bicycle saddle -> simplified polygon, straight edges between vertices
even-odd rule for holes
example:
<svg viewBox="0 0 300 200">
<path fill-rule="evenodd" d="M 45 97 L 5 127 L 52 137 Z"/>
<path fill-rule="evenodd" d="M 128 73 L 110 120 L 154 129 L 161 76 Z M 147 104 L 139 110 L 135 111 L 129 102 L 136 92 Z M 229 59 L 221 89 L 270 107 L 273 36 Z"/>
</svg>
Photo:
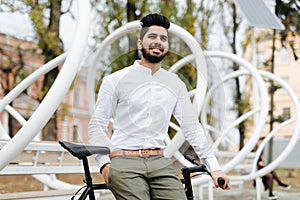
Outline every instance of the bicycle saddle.
<svg viewBox="0 0 300 200">
<path fill-rule="evenodd" d="M 59 143 L 62 147 L 69 151 L 71 154 L 79 159 L 82 159 L 86 157 L 90 156 L 94 154 L 101 154 L 103 155 L 108 154 L 110 153 L 110 149 L 107 147 L 100 146 L 96 146 L 80 144 L 71 143 L 69 142 L 60 140 Z"/>
</svg>

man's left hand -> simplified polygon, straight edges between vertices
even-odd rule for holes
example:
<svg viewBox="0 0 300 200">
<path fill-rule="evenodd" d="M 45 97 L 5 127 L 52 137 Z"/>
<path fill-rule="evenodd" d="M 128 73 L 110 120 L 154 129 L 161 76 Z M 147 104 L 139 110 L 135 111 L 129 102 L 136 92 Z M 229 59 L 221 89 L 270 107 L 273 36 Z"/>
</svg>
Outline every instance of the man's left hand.
<svg viewBox="0 0 300 200">
<path fill-rule="evenodd" d="M 221 171 L 222 170 L 216 170 L 218 171 L 213 171 L 211 172 L 212 178 L 214 182 L 215 187 L 220 188 L 222 188 L 224 190 L 229 190 L 230 188 L 229 180 L 228 176 Z M 225 182 L 223 185 L 219 185 L 218 180 L 217 182 L 218 178 L 223 178 Z"/>
</svg>

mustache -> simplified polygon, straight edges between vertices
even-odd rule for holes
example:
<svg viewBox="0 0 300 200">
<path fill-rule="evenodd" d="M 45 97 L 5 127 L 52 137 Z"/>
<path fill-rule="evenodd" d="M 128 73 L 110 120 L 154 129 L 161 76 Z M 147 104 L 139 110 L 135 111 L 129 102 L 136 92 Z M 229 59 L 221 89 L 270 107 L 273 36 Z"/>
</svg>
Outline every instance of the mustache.
<svg viewBox="0 0 300 200">
<path fill-rule="evenodd" d="M 157 49 L 161 51 L 162 52 L 164 52 L 164 48 L 159 44 L 155 43 L 153 44 L 149 44 L 151 45 L 147 48 L 150 49 Z"/>
</svg>

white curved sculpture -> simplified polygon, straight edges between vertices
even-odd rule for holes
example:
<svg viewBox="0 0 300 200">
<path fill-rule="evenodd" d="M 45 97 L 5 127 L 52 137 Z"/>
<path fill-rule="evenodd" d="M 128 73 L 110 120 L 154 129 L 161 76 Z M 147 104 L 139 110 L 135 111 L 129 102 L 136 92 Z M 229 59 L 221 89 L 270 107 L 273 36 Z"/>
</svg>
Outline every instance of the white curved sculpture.
<svg viewBox="0 0 300 200">
<path fill-rule="evenodd" d="M 0 101 L 0 112 L 4 110 L 4 109 L 12 115 L 22 126 L 25 125 L 26 121 L 23 117 L 12 108 L 8 105 L 16 98 L 27 88 L 35 81 L 43 75 L 47 73 L 54 68 L 58 66 L 63 64 L 67 56 L 67 53 L 64 53 L 45 64 L 31 74 L 27 77 L 12 90 Z M 0 133 L 0 138 L 5 138 L 10 139 L 7 132 L 3 129 Z"/>
<path fill-rule="evenodd" d="M 271 80 L 278 83 L 282 88 L 286 90 L 289 95 L 290 96 L 294 106 L 295 112 L 295 117 L 294 117 L 283 122 L 276 128 L 266 136 L 266 137 L 261 144 L 256 153 L 256 156 L 254 160 L 252 169 L 250 174 L 249 175 L 237 178 L 235 179 L 251 180 L 264 175 L 274 170 L 289 154 L 293 149 L 297 143 L 299 137 L 300 131 L 300 104 L 298 98 L 296 94 L 290 86 L 285 81 L 280 78 L 269 72 L 263 71 L 258 71 L 260 72 L 262 76 L 266 77 Z M 281 129 L 285 126 L 290 125 L 288 124 L 295 123 L 295 126 L 293 134 L 289 142 L 284 149 L 277 158 L 276 158 L 270 163 L 265 167 L 257 171 L 256 170 L 256 165 L 258 158 L 268 141 Z"/>
<path fill-rule="evenodd" d="M 91 114 L 94 109 L 95 101 L 95 97 L 93 88 L 95 88 L 95 80 L 97 61 L 102 58 L 101 55 L 103 55 L 106 48 L 118 39 L 127 34 L 133 31 L 141 28 L 139 21 L 134 21 L 128 23 L 121 27 L 117 29 L 101 42 L 96 52 L 92 53 L 88 59 L 86 64 L 88 68 L 87 88 L 88 92 L 89 110 Z M 169 30 L 169 33 L 173 33 L 181 39 L 188 45 L 192 52 L 195 56 L 195 60 L 197 71 L 197 88 L 203 88 L 203 90 L 201 91 L 205 91 L 207 86 L 206 80 L 207 76 L 207 69 L 204 55 L 201 48 L 199 44 L 191 34 L 184 29 L 172 23 Z M 202 107 L 202 103 L 204 98 L 205 93 L 200 91 L 195 97 L 197 100 L 197 107 L 199 114 Z"/>
<path fill-rule="evenodd" d="M 240 75 L 251 74 L 254 78 L 257 84 L 261 86 L 259 90 L 261 104 L 260 108 L 256 108 L 250 112 L 245 114 L 238 119 L 229 127 L 224 131 L 222 133 L 220 138 L 216 142 L 213 147 L 213 150 L 217 148 L 220 142 L 230 130 L 242 121 L 256 113 L 259 113 L 258 125 L 249 141 L 238 155 L 224 167 L 224 171 L 229 171 L 237 164 L 252 150 L 260 136 L 266 120 L 268 112 L 268 100 L 267 91 L 264 82 L 259 73 L 250 63 L 235 55 L 222 52 L 206 52 L 207 56 L 212 57 L 220 57 L 228 59 L 240 64 L 248 70 L 248 72 L 236 72 L 236 74 L 232 74 L 228 78 L 236 77 Z M 90 112 L 93 111 L 95 102 L 94 91 L 90 89 L 94 87 L 96 61 L 104 53 L 104 49 L 110 45 L 122 36 L 130 32 L 140 28 L 139 22 L 135 21 L 127 24 L 124 26 L 119 28 L 106 38 L 100 45 L 97 51 L 89 57 L 87 66 L 89 67 L 88 78 L 89 81 L 87 87 L 89 91 L 88 95 Z M 185 64 L 199 58 L 200 53 L 202 64 L 200 69 L 198 62 L 196 61 L 198 72 L 206 66 L 205 60 L 203 58 L 203 53 L 200 49 L 198 53 L 195 49 L 199 49 L 197 42 L 192 39 L 189 33 L 172 24 L 170 31 L 188 43 L 189 47 L 192 49 L 193 55 L 188 56 L 176 63 L 169 71 L 175 72 Z M 165 153 L 168 155 L 173 155 L 185 165 L 190 165 L 177 150 L 181 146 L 184 141 L 184 136 L 180 133 L 180 129 L 171 123 L 170 126 L 178 131 L 178 134 L 171 140 L 167 141 L 168 143 Z M 191 91 L 195 94 L 203 97 L 202 92 L 197 92 L 197 87 L 202 89 L 203 83 L 206 89 L 206 79 L 198 80 L 196 91 Z M 203 98 L 195 98 L 199 109 L 201 109 L 203 104 Z M 207 68 L 203 72 L 206 75 Z M 186 38 L 190 38 L 187 41 Z"/>
<path fill-rule="evenodd" d="M 233 180 L 241 180 L 246 181 L 255 179 L 264 175 L 272 171 L 286 158 L 296 145 L 299 136 L 300 128 L 300 105 L 297 96 L 290 86 L 286 82 L 280 78 L 275 76 L 275 75 L 268 72 L 262 71 L 257 71 L 261 76 L 266 77 L 276 82 L 283 88 L 287 91 L 290 96 L 295 108 L 295 117 L 284 122 L 270 133 L 268 135 L 260 146 L 259 150 L 255 154 L 256 156 L 253 162 L 252 170 L 250 174 L 245 175 L 241 176 L 234 176 L 230 178 Z M 285 126 L 295 121 L 295 126 L 293 134 L 289 142 L 284 150 L 278 157 L 265 167 L 258 171 L 256 171 L 256 163 L 260 154 L 262 150 L 270 139 L 277 132 Z M 247 151 L 243 148 L 235 157 L 224 166 L 223 167 L 223 171 L 227 172 L 234 168 L 235 165 L 239 163 L 238 160 L 238 156 L 242 158 L 246 157 Z M 251 146 L 250 151 L 257 142 L 257 136 L 261 136 L 258 131 L 254 141 L 250 139 L 245 147 L 248 145 Z M 237 125 L 233 123 L 229 128 L 221 133 L 225 135 Z M 207 178 L 200 179 L 194 181 L 194 184 L 199 184 L 205 182 Z M 202 119 L 204 123 L 204 127 L 206 124 L 206 118 L 204 117 L 206 113 L 204 108 L 203 113 Z M 246 74 L 250 74 L 249 72 L 243 71 L 238 72 L 234 72 L 238 75 Z M 207 52 L 207 55 L 210 56 L 214 55 L 215 56 L 220 53 L 213 53 Z M 254 109 L 252 113 L 247 113 L 253 115 L 258 109 Z M 257 128 L 263 128 L 262 124 L 258 124 Z M 265 105 L 266 112 L 269 106 Z M 228 78 L 234 74 L 234 73 L 228 75 Z M 207 97 L 208 99 L 210 91 L 209 90 Z M 261 102 L 264 98 L 266 97 L 261 97 Z M 260 106 L 260 109 L 264 109 L 264 107 Z M 218 145 L 215 143 L 215 148 Z M 264 94 L 267 94 L 266 90 Z M 256 135 L 254 133 L 252 137 Z M 262 86 L 260 84 L 260 89 Z M 219 140 L 223 137 L 220 137 Z M 257 129 L 254 130 L 257 131 Z"/>
<path fill-rule="evenodd" d="M 207 111 L 205 106 L 214 90 L 229 79 L 244 75 L 250 75 L 254 78 L 255 82 L 259 85 L 260 107 L 254 109 L 237 119 L 222 131 L 212 147 L 212 151 L 217 149 L 222 139 L 226 139 L 226 135 L 240 122 L 257 113 L 259 117 L 258 123 L 254 132 L 245 146 L 234 158 L 223 167 L 223 171 L 227 172 L 234 168 L 251 151 L 261 135 L 268 113 L 268 98 L 265 84 L 261 76 L 264 76 L 277 82 L 288 91 L 295 106 L 296 113 L 296 117 L 285 122 L 271 133 L 263 142 L 262 146 L 282 127 L 292 122 L 296 123 L 295 131 L 286 149 L 269 165 L 261 170 L 256 171 L 253 165 L 250 175 L 233 177 L 233 179 L 240 180 L 250 180 L 263 175 L 275 169 L 279 164 L 291 151 L 295 145 L 300 132 L 300 113 L 299 103 L 295 94 L 291 88 L 283 81 L 277 77 L 266 72 L 259 72 L 248 62 L 241 58 L 233 54 L 215 51 L 213 52 L 208 51 L 204 54 L 197 41 L 184 29 L 172 23 L 169 32 L 176 35 L 188 45 L 193 54 L 182 59 L 172 66 L 169 71 L 175 72 L 179 70 L 182 66 L 195 60 L 197 71 L 197 84 L 195 89 L 189 93 L 195 96 L 193 103 L 197 108 L 199 114 L 201 110 L 201 120 L 204 127 L 214 132 L 218 132 L 218 130 L 208 125 L 206 121 L 206 117 Z M 46 64 L 25 79 L 0 101 L 0 111 L 5 109 L 12 114 L 23 126 L 14 138 L 11 139 L 9 143 L 0 150 L 0 170 L 4 168 L 13 158 L 17 156 L 42 128 L 52 115 L 65 95 L 79 68 L 80 63 L 86 43 L 88 33 L 90 4 L 85 0 L 78 0 L 79 18 L 74 43 L 70 52 L 61 55 Z M 39 77 L 64 62 L 64 64 L 60 73 L 43 101 L 28 121 L 23 118 L 10 107 L 8 105 L 13 100 Z M 104 52 L 106 47 L 110 45 L 122 36 L 140 28 L 140 21 L 135 21 L 127 24 L 116 30 L 103 41 L 98 48 L 87 60 L 88 72 L 87 85 L 90 114 L 93 112 L 95 103 L 94 92 L 95 85 L 94 84 L 97 60 Z M 211 87 L 206 95 L 205 93 L 207 86 L 207 67 L 204 55 L 211 57 L 216 57 L 228 59 L 241 65 L 245 70 L 237 71 L 226 76 L 220 81 Z M 185 140 L 178 127 L 172 123 L 169 125 L 178 132 L 172 140 L 167 140 L 167 145 L 165 153 L 178 159 L 183 165 L 192 165 L 186 161 L 178 150 Z M 56 180 L 51 182 L 48 176 L 37 176 L 36 178 L 54 188 L 58 182 L 60 186 L 73 188 L 73 186 Z M 206 182 L 211 178 L 205 177 L 201 177 L 193 180 L 193 183 L 197 185 Z M 3 127 L 0 125 L 1 132 L 5 132 Z M 257 152 L 261 152 L 262 147 Z"/>
<path fill-rule="evenodd" d="M 44 67 L 31 75 L 7 95 L 0 103 L 0 110 L 3 110 L 13 99 L 25 89 L 41 75 L 48 72 L 54 67 L 55 67 L 65 60 L 62 68 L 57 78 L 42 102 L 30 118 L 22 127 L 18 132 L 0 151 L 0 170 L 1 170 L 24 149 L 40 131 L 50 118 L 57 108 L 68 90 L 80 66 L 80 62 L 84 52 L 88 37 L 90 5 L 88 1 L 82 0 L 78 0 L 78 19 L 74 43 L 68 55 L 64 54 L 46 64 Z M 49 181 L 39 176 L 38 178 L 42 181 L 49 183 Z M 65 186 L 69 184 L 61 183 Z M 58 180 L 56 183 L 60 183 Z"/>
<path fill-rule="evenodd" d="M 248 153 L 252 150 L 260 136 L 266 120 L 268 109 L 267 91 L 264 83 L 262 80 L 261 75 L 269 78 L 279 83 L 284 88 L 288 90 L 288 92 L 292 99 L 295 106 L 296 114 L 296 119 L 299 117 L 299 103 L 297 100 L 297 96 L 289 86 L 277 77 L 270 73 L 261 71 L 259 72 L 249 63 L 240 58 L 235 55 L 231 55 L 223 52 L 205 52 L 208 57 L 220 57 L 229 59 L 245 67 L 249 71 L 242 70 L 230 73 L 210 88 L 206 95 L 204 105 L 207 105 L 213 91 L 218 87 L 223 84 L 226 80 L 244 75 L 249 75 L 253 76 L 260 87 L 261 102 L 261 106 L 246 113 L 221 132 L 221 135 L 214 144 L 212 150 L 218 149 L 217 148 L 222 139 L 226 139 L 227 134 L 242 121 L 258 112 L 259 114 L 259 119 L 255 131 L 249 141 L 241 151 L 229 162 L 222 168 L 226 172 L 231 170 L 241 161 L 246 157 Z M 244 181 L 251 180 L 264 175 L 275 169 L 279 165 L 281 161 L 285 159 L 295 146 L 299 133 L 299 127 L 300 123 L 298 119 L 294 133 L 286 149 L 269 165 L 256 173 L 254 172 L 248 175 L 232 177 L 231 178 L 235 180 L 242 180 Z M 173 124 L 171 127 L 178 131 L 177 135 L 173 139 L 173 141 L 168 141 L 170 145 L 166 147 L 173 150 L 175 156 L 181 163 L 186 165 L 186 162 L 183 157 L 179 152 L 175 152 L 181 145 L 184 138 L 180 132 L 180 128 Z M 189 55 L 170 68 L 170 71 L 175 72 L 179 70 L 184 65 L 192 61 L 193 59 L 193 55 Z M 201 121 L 205 129 L 209 129 L 215 132 L 219 131 L 207 125 L 206 118 L 206 107 L 203 106 L 201 118 Z M 292 119 L 283 123 L 266 138 L 266 142 L 270 139 L 272 135 L 284 126 L 296 120 Z M 194 179 L 193 182 L 195 185 L 203 183 L 210 180 L 208 177 L 199 177 L 198 179 Z M 253 171 L 256 164 L 254 159 L 253 166 Z M 260 154 L 256 154 L 257 157 Z M 265 144 L 265 142 L 261 145 Z"/>
<path fill-rule="evenodd" d="M 259 118 L 257 126 L 252 136 L 249 140 L 248 142 L 240 152 L 239 156 L 236 157 L 224 166 L 223 170 L 226 172 L 233 168 L 236 165 L 251 151 L 257 142 L 263 130 L 268 114 L 268 93 L 264 82 L 258 71 L 256 71 L 254 67 L 250 63 L 243 59 L 233 54 L 226 53 L 222 52 L 206 52 L 209 57 L 218 57 L 225 58 L 229 59 L 247 69 L 251 74 L 257 84 L 260 85 L 259 90 L 260 99 L 261 105 L 260 107 Z M 222 136 L 218 138 L 218 141 L 214 144 L 216 148 L 220 142 L 225 135 L 229 133 L 229 129 L 228 129 L 223 132 L 222 131 Z M 201 118 L 204 119 L 204 117 Z"/>
<path fill-rule="evenodd" d="M 250 63 L 239 57 L 233 54 L 222 52 L 216 52 L 218 51 L 210 52 L 208 51 L 204 54 L 209 57 L 217 57 L 229 59 L 244 67 L 248 71 L 243 71 L 235 72 L 226 76 L 222 80 L 218 82 L 210 89 L 206 95 L 204 103 L 206 106 L 213 91 L 215 89 L 222 84 L 227 80 L 241 75 L 250 73 L 254 78 L 257 83 L 263 87 L 259 87 L 259 93 L 261 97 L 261 103 L 260 110 L 256 109 L 249 113 L 242 116 L 234 122 L 228 127 L 219 134 L 221 135 L 213 145 L 210 151 L 215 151 L 223 138 L 238 124 L 246 118 L 254 114 L 255 113 L 259 113 L 259 123 L 248 143 L 244 147 L 241 152 L 222 168 L 226 172 L 227 172 L 234 168 L 238 163 L 242 161 L 245 156 L 252 150 L 259 138 L 264 127 L 267 118 L 268 112 L 268 101 L 267 90 L 265 86 L 264 82 L 260 75 L 258 71 L 254 69 Z M 174 151 L 180 147 L 184 141 L 184 137 L 179 131 L 172 140 L 167 146 L 166 150 L 168 154 L 176 153 Z M 186 62 L 191 62 L 193 59 L 193 54 L 183 58 L 184 62 L 179 62 L 175 65 L 170 68 L 170 70 L 175 71 L 179 70 Z M 201 121 L 205 130 L 207 126 L 206 119 L 207 112 L 205 105 L 202 109 Z M 202 179 L 202 177 L 194 180 L 194 184 L 198 184 L 211 180 L 207 177 Z M 182 162 L 182 164 L 186 165 L 186 162 L 178 152 L 175 155 L 178 160 Z"/>
</svg>

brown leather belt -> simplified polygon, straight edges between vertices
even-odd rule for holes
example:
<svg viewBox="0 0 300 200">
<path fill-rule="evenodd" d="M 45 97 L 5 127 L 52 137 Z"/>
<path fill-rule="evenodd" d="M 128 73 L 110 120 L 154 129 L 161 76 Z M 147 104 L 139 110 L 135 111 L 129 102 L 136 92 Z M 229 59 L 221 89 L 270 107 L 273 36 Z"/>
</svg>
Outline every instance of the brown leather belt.
<svg viewBox="0 0 300 200">
<path fill-rule="evenodd" d="M 113 151 L 109 154 L 110 158 L 112 158 L 118 156 L 137 156 L 142 157 L 159 156 L 163 156 L 163 150 L 161 149 L 141 149 L 139 150 L 119 150 Z"/>
</svg>

